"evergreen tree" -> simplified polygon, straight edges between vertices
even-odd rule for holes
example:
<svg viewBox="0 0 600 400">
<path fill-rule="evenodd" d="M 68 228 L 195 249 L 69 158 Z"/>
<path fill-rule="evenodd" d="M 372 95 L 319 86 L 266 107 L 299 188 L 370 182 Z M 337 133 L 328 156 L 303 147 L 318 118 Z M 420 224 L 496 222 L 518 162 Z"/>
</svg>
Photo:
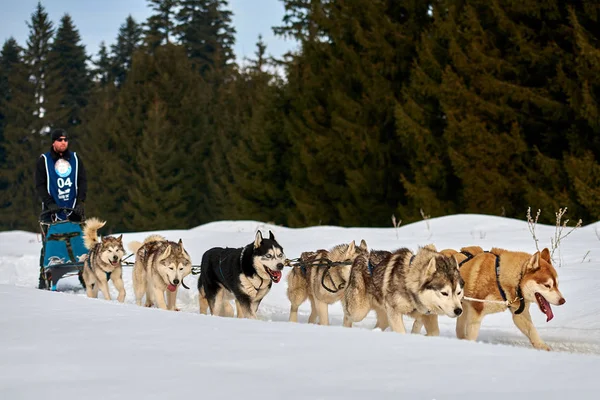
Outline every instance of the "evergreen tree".
<svg viewBox="0 0 600 400">
<path fill-rule="evenodd" d="M 105 86 L 113 83 L 112 69 L 113 63 L 108 51 L 104 42 L 101 41 L 97 58 L 93 63 L 94 67 L 92 71 L 92 76 L 94 81 L 98 82 L 101 86 Z"/>
<path fill-rule="evenodd" d="M 153 11 L 155 13 L 149 17 L 146 23 L 145 36 L 145 41 L 148 48 L 152 51 L 161 45 L 170 43 L 170 38 L 173 33 L 174 22 L 173 19 L 177 0 L 148 0 L 149 5 Z"/>
<path fill-rule="evenodd" d="M 33 176 L 34 166 L 40 154 L 49 148 L 48 138 L 44 135 L 51 129 L 54 118 L 61 113 L 57 100 L 60 94 L 55 77 L 50 67 L 48 58 L 53 30 L 47 14 L 39 2 L 28 24 L 30 31 L 22 63 L 15 66 L 8 78 L 10 89 L 11 99 L 3 108 L 5 117 L 4 132 L 6 155 L 6 168 L 3 172 L 8 186 L 3 192 L 3 199 L 0 203 L 2 225 L 8 229 L 24 229 L 35 230 L 37 218 L 41 209 L 34 189 Z"/>
<path fill-rule="evenodd" d="M 58 29 L 49 54 L 50 67 L 56 77 L 60 79 L 61 92 L 63 96 L 60 100 L 60 106 L 67 117 L 63 120 L 56 120 L 55 125 L 69 130 L 69 127 L 76 127 L 81 124 L 83 110 L 88 103 L 91 86 L 90 75 L 86 65 L 87 59 L 84 46 L 80 44 L 81 38 L 69 15 L 65 14 L 61 19 Z"/>
<path fill-rule="evenodd" d="M 235 41 L 235 30 L 232 25 L 231 18 L 232 14 L 228 7 L 228 2 L 224 0 L 180 0 L 180 7 L 177 17 L 178 24 L 175 30 L 181 44 L 185 46 L 188 56 L 205 77 L 210 72 L 219 72 L 229 69 L 232 65 L 235 59 L 233 48 Z"/>
<path fill-rule="evenodd" d="M 15 39 L 11 37 L 7 40 L 5 42 L 0 53 L 0 169 L 4 170 L 4 165 L 6 162 L 6 155 L 5 142 L 3 130 L 4 124 L 4 113 L 3 109 L 11 99 L 11 89 L 9 83 L 9 78 L 15 67 L 21 60 L 21 49 L 18 45 Z M 2 186 L 0 183 L 0 189 Z"/>
<path fill-rule="evenodd" d="M 128 79 L 120 90 L 114 106 L 107 104 L 107 110 L 112 114 L 101 137 L 96 139 L 97 147 L 89 150 L 100 155 L 106 153 L 108 162 L 98 167 L 97 173 L 101 184 L 96 202 L 103 215 L 114 215 L 114 224 L 110 229 L 138 229 L 146 223 L 141 216 L 146 212 L 152 215 L 160 210 L 164 215 L 153 217 L 162 230 L 175 225 L 185 227 L 195 226 L 198 210 L 204 210 L 205 187 L 195 185 L 198 181 L 196 177 L 206 175 L 206 171 L 198 168 L 199 163 L 193 157 L 197 144 L 193 141 L 200 141 L 206 127 L 203 123 L 204 91 L 200 77 L 192 68 L 182 47 L 170 44 L 158 47 L 154 53 L 136 52 Z M 130 166 L 133 162 L 136 166 L 137 173 Z M 200 214 L 206 222 L 206 215 Z"/>
<path fill-rule="evenodd" d="M 432 31 L 423 37 L 411 84 L 398 111 L 399 121 L 398 130 L 408 151 L 415 155 L 411 160 L 411 172 L 403 180 L 412 208 L 431 206 L 431 215 L 442 215 L 458 211 L 498 214 L 522 218 L 528 206 L 545 210 L 541 220 L 554 223 L 554 211 L 567 204 L 572 211 L 579 211 L 573 197 L 564 192 L 569 181 L 563 167 L 564 151 L 574 141 L 571 137 L 573 116 L 559 83 L 561 68 L 571 77 L 575 63 L 574 40 L 569 20 L 569 9 L 589 22 L 587 15 L 596 15 L 579 2 L 554 1 L 543 3 L 502 3 L 473 0 L 438 2 L 435 6 L 435 23 Z"/>
<path fill-rule="evenodd" d="M 141 43 L 143 33 L 142 29 L 130 15 L 121 26 L 117 37 L 116 44 L 111 46 L 113 63 L 113 70 L 112 75 L 118 87 L 122 86 L 126 79 L 126 77 L 132 66 L 132 60 L 134 52 L 138 49 Z"/>
<path fill-rule="evenodd" d="M 289 67 L 288 86 L 293 100 L 288 131 L 293 148 L 292 177 L 289 188 L 296 207 L 290 215 L 290 223 L 301 225 L 319 223 L 376 226 L 387 225 L 403 195 L 397 177 L 406 167 L 395 132 L 394 108 L 397 102 L 397 97 L 408 76 L 415 51 L 414 42 L 428 25 L 427 2 L 413 2 L 409 11 L 393 1 L 370 1 L 352 0 L 342 2 L 292 2 L 298 7 L 305 7 L 304 14 L 296 9 L 294 18 L 309 18 L 304 26 L 295 26 L 292 19 L 290 32 L 303 40 L 301 54 L 295 57 Z"/>
<path fill-rule="evenodd" d="M 132 175 L 133 184 L 128 187 L 128 201 L 124 205 L 125 216 L 124 221 L 125 227 L 131 230 L 142 230 L 146 231 L 170 228 L 188 228 L 185 216 L 188 205 L 181 201 L 183 194 L 182 182 L 183 176 L 183 170 L 179 167 L 180 158 L 176 156 L 178 152 L 178 141 L 172 138 L 176 135 L 167 119 L 166 106 L 156 97 L 149 106 L 146 122 L 139 139 L 135 157 L 136 170 Z"/>
<path fill-rule="evenodd" d="M 4 44 L 0 53 L 0 170 L 7 171 L 8 169 L 7 161 L 8 155 L 7 151 L 9 147 L 6 139 L 4 133 L 5 118 L 8 106 L 13 96 L 10 82 L 13 75 L 19 67 L 21 62 L 22 50 L 18 45 L 15 39 L 11 37 Z M 9 184 L 8 177 L 3 173 L 0 182 L 0 193 L 4 193 L 0 197 L 0 211 L 8 206 L 8 196 L 6 190 Z"/>
<path fill-rule="evenodd" d="M 283 82 L 267 71 L 266 46 L 259 35 L 255 60 L 249 60 L 249 64 L 236 80 L 233 97 L 237 103 L 236 117 L 240 132 L 236 147 L 231 150 L 227 156 L 231 171 L 232 180 L 226 192 L 231 202 L 229 218 L 272 221 L 278 224 L 286 224 L 287 211 L 291 204 L 286 188 L 289 172 L 286 166 L 291 155 L 287 151 L 289 144 L 281 133 L 284 127 L 281 117 L 285 113 L 286 102 Z"/>
</svg>

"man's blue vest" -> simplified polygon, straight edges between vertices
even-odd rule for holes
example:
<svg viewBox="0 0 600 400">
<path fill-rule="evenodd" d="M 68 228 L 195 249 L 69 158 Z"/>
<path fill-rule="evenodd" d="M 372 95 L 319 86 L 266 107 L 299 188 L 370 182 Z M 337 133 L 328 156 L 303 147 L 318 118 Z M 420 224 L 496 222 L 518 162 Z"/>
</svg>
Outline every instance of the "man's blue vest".
<svg viewBox="0 0 600 400">
<path fill-rule="evenodd" d="M 50 151 L 42 155 L 45 159 L 47 178 L 47 190 L 59 207 L 75 208 L 77 193 L 78 161 L 76 153 L 72 152 L 69 161 L 61 157 L 54 162 Z M 56 214 L 58 220 L 66 220 L 71 213 L 60 212 Z"/>
</svg>

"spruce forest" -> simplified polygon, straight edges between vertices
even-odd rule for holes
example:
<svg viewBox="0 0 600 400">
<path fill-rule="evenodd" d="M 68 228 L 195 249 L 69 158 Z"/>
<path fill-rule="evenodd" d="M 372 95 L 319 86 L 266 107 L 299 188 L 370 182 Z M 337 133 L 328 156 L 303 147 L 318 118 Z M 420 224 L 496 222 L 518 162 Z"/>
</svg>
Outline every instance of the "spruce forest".
<svg viewBox="0 0 600 400">
<path fill-rule="evenodd" d="M 461 213 L 478 213 L 524 219 L 528 208 L 541 209 L 540 222 L 554 224 L 557 209 L 568 206 L 568 217 L 586 224 L 600 220 L 600 1 L 589 0 L 283 0 L 286 15 L 273 30 L 277 35 L 298 41 L 298 50 L 274 60 L 261 37 L 256 38 L 255 56 L 238 66 L 232 49 L 236 34 L 226 0 L 147 0 L 153 15 L 144 22 L 126 18 L 112 43 L 102 44 L 98 54 L 86 54 L 75 22 L 67 13 L 58 21 L 51 21 L 41 3 L 32 11 L 26 44 L 6 39 L 0 53 L 0 230 L 38 230 L 40 203 L 33 186 L 36 158 L 50 148 L 49 130 L 57 127 L 68 130 L 71 150 L 76 151 L 87 169 L 88 187 L 86 214 L 108 221 L 104 233 L 190 228 L 216 220 L 250 219 L 294 227 L 321 225 L 391 227 L 392 215 L 404 224 L 429 217 Z"/>
</svg>

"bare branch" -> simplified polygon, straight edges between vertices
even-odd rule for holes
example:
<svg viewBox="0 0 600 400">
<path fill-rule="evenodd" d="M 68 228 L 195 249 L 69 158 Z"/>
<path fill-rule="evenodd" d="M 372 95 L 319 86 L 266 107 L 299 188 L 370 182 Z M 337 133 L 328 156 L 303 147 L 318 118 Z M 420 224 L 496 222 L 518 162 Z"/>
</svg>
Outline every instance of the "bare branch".
<svg viewBox="0 0 600 400">
<path fill-rule="evenodd" d="M 526 215 L 527 217 L 528 227 L 530 231 L 535 242 L 536 249 L 539 253 L 539 248 L 538 243 L 539 241 L 536 236 L 535 229 L 537 223 L 540 215 L 541 213 L 541 209 L 538 209 L 535 219 L 532 218 L 531 213 L 531 207 L 528 207 L 527 213 Z"/>
</svg>

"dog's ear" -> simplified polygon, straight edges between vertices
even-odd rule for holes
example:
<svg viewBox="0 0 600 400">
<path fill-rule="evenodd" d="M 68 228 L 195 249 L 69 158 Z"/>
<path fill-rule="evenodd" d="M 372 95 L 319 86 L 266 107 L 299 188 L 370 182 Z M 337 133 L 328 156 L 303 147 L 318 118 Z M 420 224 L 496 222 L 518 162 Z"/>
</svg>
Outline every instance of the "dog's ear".
<svg viewBox="0 0 600 400">
<path fill-rule="evenodd" d="M 434 244 L 428 244 L 424 246 L 423 249 L 429 249 L 429 250 L 437 252 L 437 250 Z"/>
<path fill-rule="evenodd" d="M 436 271 L 436 258 L 434 257 L 432 257 L 424 271 L 424 276 L 427 278 L 433 276 Z"/>
<path fill-rule="evenodd" d="M 454 256 L 450 256 L 452 257 L 448 257 L 451 261 L 451 263 L 454 263 L 456 267 L 456 269 L 460 269 L 458 261 Z M 461 254 L 463 253 L 458 253 Z"/>
<path fill-rule="evenodd" d="M 122 243 L 122 237 L 123 235 L 122 234 L 117 238 L 120 243 Z"/>
<path fill-rule="evenodd" d="M 530 271 L 534 271 L 538 269 L 540 267 L 539 263 L 540 257 L 540 253 L 538 250 L 529 260 L 526 269 Z"/>
<path fill-rule="evenodd" d="M 275 241 L 275 238 L 272 232 L 269 230 L 269 239 Z"/>
<path fill-rule="evenodd" d="M 350 256 L 354 254 L 356 245 L 354 240 L 351 242 L 350 242 L 346 251 L 346 255 L 345 253 L 346 258 L 350 258 Z"/>
<path fill-rule="evenodd" d="M 262 242 L 263 238 L 262 239 L 262 234 L 260 230 L 258 230 L 256 234 L 254 244 L 254 248 L 259 248 Z"/>
<path fill-rule="evenodd" d="M 549 248 L 544 248 L 541 253 L 540 257 L 548 263 L 550 264 L 552 263 L 551 260 L 550 253 L 548 249 Z"/>
<path fill-rule="evenodd" d="M 166 259 L 171 253 L 171 246 L 169 245 L 168 244 L 164 252 L 158 257 L 158 261 L 160 261 Z"/>
<path fill-rule="evenodd" d="M 365 251 L 369 250 L 368 249 L 368 247 L 364 239 L 361 239 L 361 241 L 359 247 L 361 249 Z"/>
</svg>

